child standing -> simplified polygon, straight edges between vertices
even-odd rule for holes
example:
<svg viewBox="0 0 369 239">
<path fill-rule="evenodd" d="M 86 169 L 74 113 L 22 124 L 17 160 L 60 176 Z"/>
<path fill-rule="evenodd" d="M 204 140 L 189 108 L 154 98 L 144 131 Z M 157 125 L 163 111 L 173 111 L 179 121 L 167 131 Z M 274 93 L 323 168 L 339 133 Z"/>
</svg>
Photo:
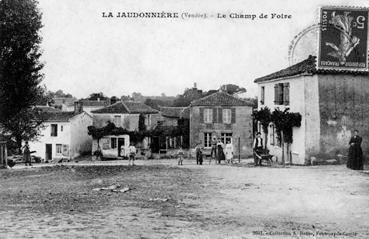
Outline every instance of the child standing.
<svg viewBox="0 0 369 239">
<path fill-rule="evenodd" d="M 183 159 L 184 153 L 182 149 L 182 147 L 180 147 L 177 154 L 178 156 L 178 165 L 183 165 Z"/>
<path fill-rule="evenodd" d="M 129 148 L 129 164 L 130 166 L 132 160 L 132 165 L 134 165 L 135 158 L 136 154 L 136 150 L 137 151 L 135 146 L 133 144 L 132 142 Z"/>
</svg>

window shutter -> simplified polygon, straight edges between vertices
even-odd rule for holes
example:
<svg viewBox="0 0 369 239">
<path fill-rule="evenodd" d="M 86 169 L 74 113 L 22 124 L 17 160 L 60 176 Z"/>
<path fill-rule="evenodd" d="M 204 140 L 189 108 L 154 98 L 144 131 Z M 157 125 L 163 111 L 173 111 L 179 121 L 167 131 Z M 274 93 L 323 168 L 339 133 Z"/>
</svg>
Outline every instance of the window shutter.
<svg viewBox="0 0 369 239">
<path fill-rule="evenodd" d="M 200 123 L 204 123 L 204 109 L 202 108 L 200 108 Z"/>
<path fill-rule="evenodd" d="M 265 98 L 265 88 L 263 85 L 261 88 L 261 104 L 264 104 Z"/>
<path fill-rule="evenodd" d="M 278 104 L 278 99 L 279 95 L 278 90 L 278 84 L 275 84 L 274 89 L 275 93 L 274 91 L 274 103 L 277 104 Z"/>
<path fill-rule="evenodd" d="M 279 85 L 279 96 L 280 94 L 279 100 L 279 104 L 282 105 L 284 100 L 284 85 L 285 84 L 281 83 Z"/>
<path fill-rule="evenodd" d="M 237 109 L 233 108 L 231 110 L 231 122 L 232 124 L 236 123 L 236 110 Z"/>
<path fill-rule="evenodd" d="M 213 108 L 213 123 L 217 123 L 217 108 Z"/>
<path fill-rule="evenodd" d="M 284 86 L 284 90 L 283 94 L 284 98 L 284 103 L 285 105 L 289 105 L 289 83 L 285 83 Z"/>
<path fill-rule="evenodd" d="M 223 114 L 223 109 L 222 108 L 218 108 L 218 123 L 223 123 L 223 116 L 222 118 Z"/>
</svg>

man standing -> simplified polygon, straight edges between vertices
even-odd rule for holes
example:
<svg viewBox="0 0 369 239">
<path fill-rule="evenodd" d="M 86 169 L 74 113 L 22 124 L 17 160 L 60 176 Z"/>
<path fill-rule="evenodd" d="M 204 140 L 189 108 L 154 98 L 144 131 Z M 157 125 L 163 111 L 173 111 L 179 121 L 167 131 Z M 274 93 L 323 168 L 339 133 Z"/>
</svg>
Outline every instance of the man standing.
<svg viewBox="0 0 369 239">
<path fill-rule="evenodd" d="M 347 167 L 354 170 L 363 170 L 363 158 L 362 151 L 361 147 L 362 139 L 358 134 L 359 133 L 358 130 L 354 130 L 354 136 L 350 139 L 349 143 L 350 147 L 349 148 L 349 152 L 347 164 Z"/>
<path fill-rule="evenodd" d="M 211 143 L 211 153 L 210 157 L 209 164 L 211 164 L 211 160 L 213 159 L 215 160 L 217 153 L 217 140 L 216 136 L 213 136 Z"/>
<path fill-rule="evenodd" d="M 135 158 L 136 154 L 136 147 L 132 144 L 134 143 L 131 143 L 129 149 L 129 166 L 131 162 L 132 159 L 132 165 L 134 165 Z"/>
<path fill-rule="evenodd" d="M 256 137 L 253 144 L 254 156 L 254 157 L 255 166 L 261 165 L 261 155 L 263 151 L 263 139 L 261 138 L 261 134 L 259 131 L 256 135 Z"/>
<path fill-rule="evenodd" d="M 24 146 L 23 147 L 23 155 L 25 163 L 25 165 L 26 167 L 28 163 L 30 167 L 31 165 L 32 167 L 31 161 L 30 152 L 31 154 L 30 149 L 28 142 L 29 141 L 26 141 Z"/>
<path fill-rule="evenodd" d="M 201 163 L 202 164 L 201 160 L 202 162 L 202 154 L 201 149 L 201 145 L 200 143 L 198 144 L 197 145 L 195 149 L 196 157 L 196 164 L 200 164 L 200 161 Z"/>
</svg>

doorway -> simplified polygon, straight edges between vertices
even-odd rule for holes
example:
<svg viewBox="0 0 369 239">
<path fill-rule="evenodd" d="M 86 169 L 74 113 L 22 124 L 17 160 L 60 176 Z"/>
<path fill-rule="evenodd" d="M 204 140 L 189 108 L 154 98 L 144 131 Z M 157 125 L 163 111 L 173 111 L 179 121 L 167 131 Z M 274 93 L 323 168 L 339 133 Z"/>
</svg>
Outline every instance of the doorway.
<svg viewBox="0 0 369 239">
<path fill-rule="evenodd" d="M 46 144 L 46 149 L 45 153 L 46 151 L 45 156 L 45 161 L 49 161 L 52 160 L 52 144 Z"/>
<path fill-rule="evenodd" d="M 125 147 L 125 139 L 123 138 L 118 138 L 118 148 L 117 146 L 118 150 L 118 156 L 121 157 L 126 156 L 121 154 L 124 153 L 122 152 L 121 147 L 122 145 L 124 149 Z"/>
</svg>

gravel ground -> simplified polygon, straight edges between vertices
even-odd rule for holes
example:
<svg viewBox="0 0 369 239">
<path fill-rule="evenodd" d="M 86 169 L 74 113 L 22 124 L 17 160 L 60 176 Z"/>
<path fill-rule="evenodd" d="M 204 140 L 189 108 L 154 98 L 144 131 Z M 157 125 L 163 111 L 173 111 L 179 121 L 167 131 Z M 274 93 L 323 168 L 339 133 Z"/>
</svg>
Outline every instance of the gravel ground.
<svg viewBox="0 0 369 239">
<path fill-rule="evenodd" d="M 224 165 L 195 165 L 193 161 L 186 160 L 184 167 L 177 167 L 175 161 L 163 160 L 160 161 L 137 161 L 138 166 L 127 166 L 125 161 L 93 162 L 89 161 L 50 166 L 40 165 L 29 168 L 17 165 L 14 169 L 0 171 L 0 199 L 2 203 L 0 210 L 0 238 L 276 238 L 369 238 L 369 174 L 349 170 L 340 165 L 305 167 L 255 167 L 245 164 L 241 168 Z M 129 192 L 94 191 L 93 189 L 111 185 L 119 185 L 131 188 Z M 338 236 L 339 232 L 347 236 Z"/>
</svg>

